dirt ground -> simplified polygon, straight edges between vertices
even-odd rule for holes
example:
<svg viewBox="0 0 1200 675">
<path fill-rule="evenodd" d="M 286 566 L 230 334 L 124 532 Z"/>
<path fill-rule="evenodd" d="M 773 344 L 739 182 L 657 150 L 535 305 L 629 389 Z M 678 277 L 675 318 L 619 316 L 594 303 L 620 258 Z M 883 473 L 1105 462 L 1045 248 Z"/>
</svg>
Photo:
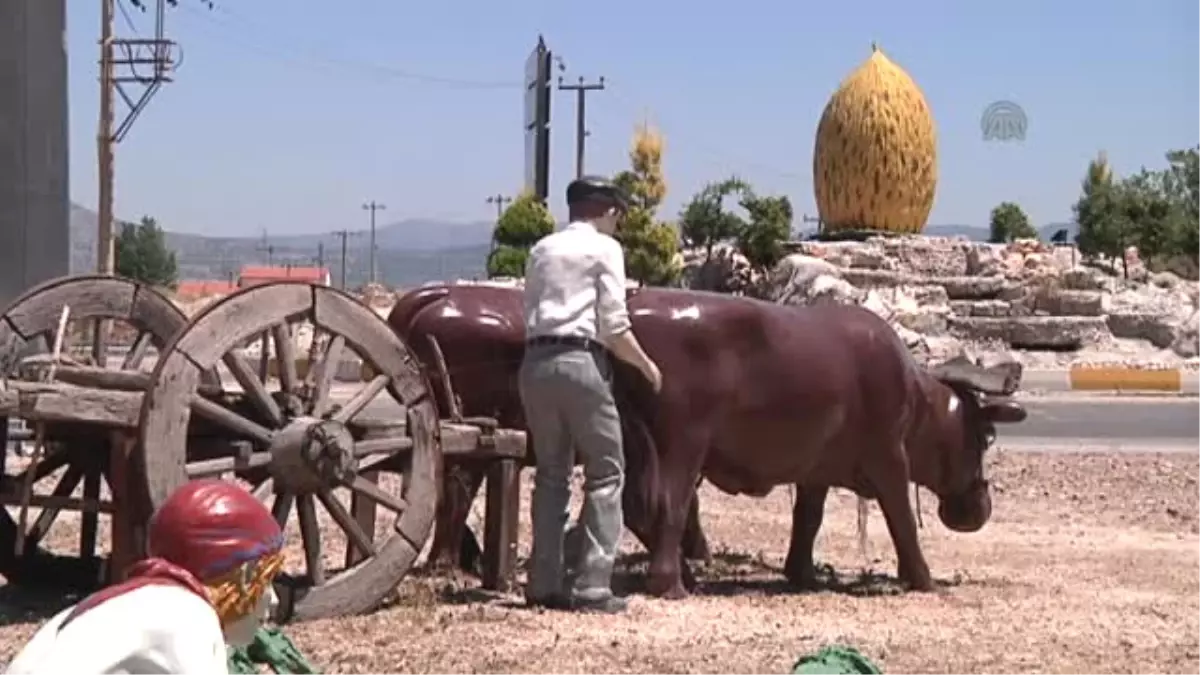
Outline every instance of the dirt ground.
<svg viewBox="0 0 1200 675">
<path fill-rule="evenodd" d="M 830 643 L 853 644 L 888 672 L 1198 672 L 1200 656 L 1200 546 L 1196 455 L 1028 454 L 998 450 L 991 454 L 990 473 L 995 488 L 993 520 L 981 533 L 953 534 L 936 522 L 934 497 L 923 494 L 923 548 L 942 589 L 934 594 L 901 593 L 894 582 L 894 554 L 881 516 L 873 506 L 869 525 L 871 562 L 864 561 L 855 536 L 855 502 L 846 492 L 831 496 L 818 549 L 820 563 L 830 566 L 824 591 L 800 595 L 787 589 L 780 573 L 790 528 L 791 494 L 781 488 L 765 499 L 726 496 L 706 485 L 702 490 L 702 520 L 715 554 L 713 563 L 697 569 L 700 589 L 685 601 L 661 601 L 639 594 L 646 558 L 629 536 L 618 582 L 631 591 L 631 610 L 624 616 L 584 616 L 523 609 L 518 595 L 492 595 L 478 590 L 476 581 L 412 575 L 402 583 L 395 601 L 373 615 L 292 626 L 287 632 L 315 665 L 326 673 L 411 672 L 788 672 L 798 656 Z M 0 588 L 0 662 L 6 662 L 50 609 L 28 595 Z M 527 511 L 522 511 L 521 553 L 527 554 L 529 540 Z"/>
</svg>

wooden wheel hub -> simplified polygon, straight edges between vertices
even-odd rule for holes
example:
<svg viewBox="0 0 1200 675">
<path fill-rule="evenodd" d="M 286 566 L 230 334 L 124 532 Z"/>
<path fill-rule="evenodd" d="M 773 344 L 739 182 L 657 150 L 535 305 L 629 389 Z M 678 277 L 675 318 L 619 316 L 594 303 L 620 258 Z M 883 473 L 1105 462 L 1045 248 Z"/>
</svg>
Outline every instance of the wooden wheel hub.
<svg viewBox="0 0 1200 675">
<path fill-rule="evenodd" d="M 335 420 L 326 420 L 310 417 L 297 417 L 274 436 L 270 447 L 271 461 L 268 468 L 278 490 L 299 494 L 313 493 L 338 486 L 351 484 L 357 475 L 358 461 L 354 454 L 354 439 L 347 426 Z"/>
</svg>

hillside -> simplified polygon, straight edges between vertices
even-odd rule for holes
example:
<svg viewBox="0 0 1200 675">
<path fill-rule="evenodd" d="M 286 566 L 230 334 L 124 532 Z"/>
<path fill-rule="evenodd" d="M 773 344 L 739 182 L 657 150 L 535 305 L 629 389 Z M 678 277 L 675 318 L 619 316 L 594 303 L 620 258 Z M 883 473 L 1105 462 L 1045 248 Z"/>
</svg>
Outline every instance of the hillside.
<svg viewBox="0 0 1200 675">
<path fill-rule="evenodd" d="M 457 223 L 416 219 L 409 219 L 380 227 L 377 232 L 379 274 L 383 282 L 392 286 L 413 286 L 430 280 L 483 277 L 492 224 L 487 222 Z M 226 279 L 244 264 L 266 263 L 268 258 L 262 237 L 210 237 L 194 234 L 166 232 L 168 245 L 177 252 L 181 279 Z M 322 244 L 325 263 L 330 269 L 335 283 L 341 279 L 340 238 L 331 234 L 273 236 L 268 240 L 273 249 L 269 258 L 275 263 L 315 264 Z M 94 270 L 97 216 L 90 210 L 72 203 L 70 229 L 72 274 Z M 353 286 L 366 282 L 369 274 L 366 230 L 352 233 L 347 244 L 347 284 Z M 986 241 L 987 227 L 947 224 L 927 226 L 925 234 L 936 236 L 965 236 L 974 241 Z M 1047 240 L 1060 228 L 1067 227 L 1073 240 L 1078 227 L 1069 223 L 1050 223 L 1039 228 L 1042 240 Z"/>
<path fill-rule="evenodd" d="M 412 286 L 428 280 L 483 277 L 492 224 L 488 223 L 450 223 L 413 219 L 387 225 L 377 230 L 377 262 L 381 281 L 392 286 Z M 245 264 L 266 264 L 268 257 L 262 237 L 212 237 L 167 231 L 167 244 L 176 251 L 181 278 L 198 279 L 226 278 Z M 273 249 L 270 258 L 273 263 L 315 264 L 322 244 L 326 263 L 336 284 L 341 277 L 340 238 L 330 234 L 274 236 L 268 240 Z M 96 213 L 72 203 L 70 229 L 72 274 L 94 270 L 97 224 Z M 366 230 L 351 234 L 347 246 L 347 283 L 352 286 L 365 282 L 369 273 Z"/>
</svg>

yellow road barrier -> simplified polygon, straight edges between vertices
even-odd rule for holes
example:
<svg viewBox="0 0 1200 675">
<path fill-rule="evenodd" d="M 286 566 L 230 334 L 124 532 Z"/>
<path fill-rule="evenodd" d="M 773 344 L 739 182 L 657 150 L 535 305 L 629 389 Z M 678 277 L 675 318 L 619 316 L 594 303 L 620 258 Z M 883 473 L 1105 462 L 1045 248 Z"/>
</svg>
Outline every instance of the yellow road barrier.
<svg viewBox="0 0 1200 675">
<path fill-rule="evenodd" d="M 1145 369 L 1110 367 L 1072 367 L 1070 371 L 1071 389 L 1089 391 L 1154 391 L 1179 392 L 1182 388 L 1182 376 L 1179 368 L 1159 369 Z"/>
</svg>

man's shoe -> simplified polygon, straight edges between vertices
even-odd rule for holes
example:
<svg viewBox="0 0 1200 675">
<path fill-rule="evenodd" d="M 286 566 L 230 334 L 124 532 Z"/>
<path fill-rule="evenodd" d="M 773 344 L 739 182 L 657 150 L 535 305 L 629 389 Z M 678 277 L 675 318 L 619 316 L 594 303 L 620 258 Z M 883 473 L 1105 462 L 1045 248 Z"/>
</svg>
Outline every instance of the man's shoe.
<svg viewBox="0 0 1200 675">
<path fill-rule="evenodd" d="M 578 596 L 571 597 L 570 606 L 571 611 L 610 614 L 618 614 L 627 610 L 628 604 L 627 599 L 611 595 L 598 598 L 586 598 Z"/>
</svg>

